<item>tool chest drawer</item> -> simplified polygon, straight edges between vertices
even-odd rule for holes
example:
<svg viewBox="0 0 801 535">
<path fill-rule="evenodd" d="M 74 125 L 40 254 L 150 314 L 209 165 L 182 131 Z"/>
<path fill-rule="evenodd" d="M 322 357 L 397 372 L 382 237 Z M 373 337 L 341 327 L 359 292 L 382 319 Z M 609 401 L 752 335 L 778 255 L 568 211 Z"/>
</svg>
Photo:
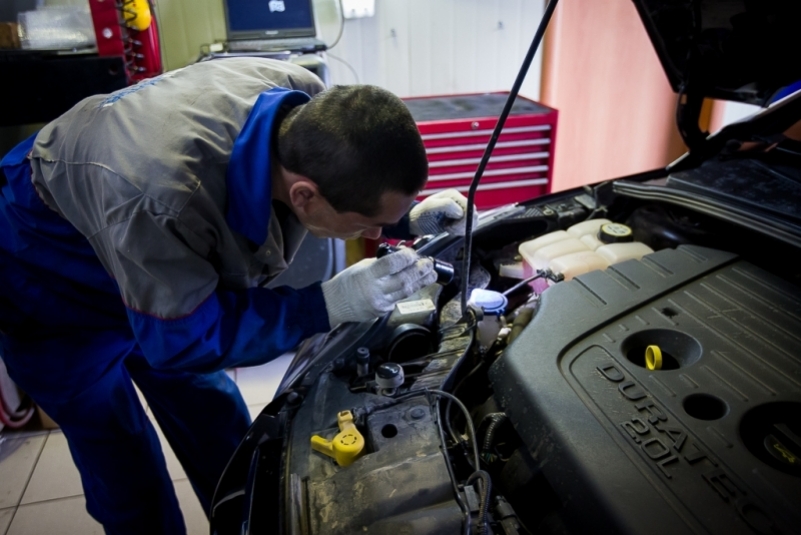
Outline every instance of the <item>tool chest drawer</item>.
<svg viewBox="0 0 801 535">
<path fill-rule="evenodd" d="M 466 194 L 477 169 L 508 96 L 505 92 L 492 93 L 406 98 L 405 102 L 418 126 L 425 146 L 429 164 L 429 180 L 420 198 L 449 188 L 455 188 Z M 476 194 L 476 203 L 479 209 L 487 209 L 510 203 L 526 200 L 550 192 L 553 165 L 554 143 L 558 111 L 525 98 L 518 96 L 497 142 L 491 158 L 485 170 Z"/>
</svg>

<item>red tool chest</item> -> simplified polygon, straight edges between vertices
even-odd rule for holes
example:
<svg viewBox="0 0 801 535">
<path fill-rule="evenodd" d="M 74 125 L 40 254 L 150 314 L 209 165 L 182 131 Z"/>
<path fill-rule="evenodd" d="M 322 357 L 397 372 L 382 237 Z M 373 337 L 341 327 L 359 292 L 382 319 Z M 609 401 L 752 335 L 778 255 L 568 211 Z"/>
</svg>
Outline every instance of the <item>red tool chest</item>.
<svg viewBox="0 0 801 535">
<path fill-rule="evenodd" d="M 470 185 L 508 96 L 508 92 L 422 97 L 415 97 L 403 99 L 415 120 L 422 136 L 429 162 L 429 180 L 421 198 L 448 188 L 456 188 L 466 195 Z M 550 192 L 554 155 L 554 143 L 558 111 L 523 97 L 518 96 L 502 131 L 477 190 L 476 204 L 479 209 L 487 209 L 532 198 Z"/>
</svg>

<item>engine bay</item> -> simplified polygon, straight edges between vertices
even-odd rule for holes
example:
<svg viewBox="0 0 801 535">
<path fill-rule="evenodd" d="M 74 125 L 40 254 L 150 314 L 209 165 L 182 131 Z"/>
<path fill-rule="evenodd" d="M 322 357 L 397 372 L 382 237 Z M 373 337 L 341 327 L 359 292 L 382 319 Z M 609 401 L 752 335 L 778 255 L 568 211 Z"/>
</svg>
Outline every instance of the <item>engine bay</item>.
<svg viewBox="0 0 801 535">
<path fill-rule="evenodd" d="M 795 261 L 801 241 L 801 231 L 795 221 L 801 201 L 801 155 L 791 146 L 779 153 L 723 154 L 699 167 L 603 183 L 484 213 L 472 239 L 470 277 L 464 281 L 464 242 L 443 234 L 406 245 L 454 270 L 442 281 L 397 304 L 394 312 L 372 322 L 345 324 L 302 344 L 273 402 L 259 415 L 220 481 L 212 517 L 220 535 L 229 533 L 219 526 L 242 526 L 246 533 L 330 534 L 721 533 L 801 533 L 801 356 L 801 269 Z M 763 195 L 735 195 L 746 183 L 758 184 Z M 460 292 L 466 285 L 469 297 L 466 309 Z"/>
<path fill-rule="evenodd" d="M 257 419 L 251 439 L 265 433 L 250 464 L 251 533 L 272 532 L 282 523 L 285 534 L 422 533 L 795 533 L 800 528 L 801 361 L 795 350 L 801 330 L 801 291 L 795 283 L 797 267 L 773 261 L 792 254 L 793 246 L 674 205 L 610 195 L 605 205 L 603 184 L 599 188 L 485 215 L 476 235 L 470 289 L 504 296 L 502 311 L 473 305 L 462 315 L 458 285 L 432 285 L 399 305 L 393 313 L 372 323 L 345 325 L 301 348 L 275 401 Z M 520 244 L 600 218 L 631 229 L 632 238 L 655 251 L 570 278 L 546 270 L 520 271 Z M 458 266 L 461 243 L 438 239 L 416 243 L 421 252 Z M 269 503 L 278 503 L 283 518 L 258 514 Z M 647 362 L 647 348 L 655 346 L 661 351 L 659 367 Z M 730 245 L 729 251 L 709 247 L 710 242 Z"/>
</svg>

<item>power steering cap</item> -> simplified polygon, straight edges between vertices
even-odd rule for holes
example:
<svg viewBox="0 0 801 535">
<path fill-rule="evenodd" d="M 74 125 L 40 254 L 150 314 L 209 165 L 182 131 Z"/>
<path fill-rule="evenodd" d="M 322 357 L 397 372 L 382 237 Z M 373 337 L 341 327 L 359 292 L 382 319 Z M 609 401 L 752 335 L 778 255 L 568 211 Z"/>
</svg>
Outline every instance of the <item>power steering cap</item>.
<svg viewBox="0 0 801 535">
<path fill-rule="evenodd" d="M 403 368 L 399 365 L 393 362 L 388 362 L 382 364 L 377 367 L 375 375 L 375 381 L 378 387 L 385 389 L 390 389 L 397 388 L 403 384 L 404 378 Z"/>
</svg>

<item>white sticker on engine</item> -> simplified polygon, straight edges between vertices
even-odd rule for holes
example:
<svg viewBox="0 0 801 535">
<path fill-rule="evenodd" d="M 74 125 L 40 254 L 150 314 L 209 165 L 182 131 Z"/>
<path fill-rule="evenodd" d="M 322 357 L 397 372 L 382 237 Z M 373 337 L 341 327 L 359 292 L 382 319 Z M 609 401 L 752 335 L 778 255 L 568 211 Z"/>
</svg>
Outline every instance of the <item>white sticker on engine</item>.
<svg viewBox="0 0 801 535">
<path fill-rule="evenodd" d="M 435 305 L 431 299 L 420 300 L 401 302 L 396 304 L 398 311 L 402 314 L 414 314 L 424 312 L 430 312 L 436 309 Z"/>
</svg>

